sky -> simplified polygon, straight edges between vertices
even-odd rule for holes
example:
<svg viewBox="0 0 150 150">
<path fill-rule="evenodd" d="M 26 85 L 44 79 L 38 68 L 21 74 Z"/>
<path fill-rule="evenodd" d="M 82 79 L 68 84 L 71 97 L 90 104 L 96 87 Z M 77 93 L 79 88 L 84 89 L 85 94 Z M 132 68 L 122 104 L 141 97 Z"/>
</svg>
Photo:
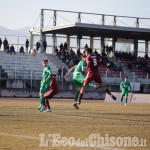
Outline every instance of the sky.
<svg viewBox="0 0 150 150">
<path fill-rule="evenodd" d="M 11 29 L 17 29 L 27 27 L 33 27 L 40 12 L 40 9 L 44 8 L 45 9 L 67 10 L 68 11 L 86 12 L 95 13 L 106 14 L 117 15 L 130 16 L 139 17 L 150 18 L 150 0 L 0 0 L 0 26 Z"/>
</svg>

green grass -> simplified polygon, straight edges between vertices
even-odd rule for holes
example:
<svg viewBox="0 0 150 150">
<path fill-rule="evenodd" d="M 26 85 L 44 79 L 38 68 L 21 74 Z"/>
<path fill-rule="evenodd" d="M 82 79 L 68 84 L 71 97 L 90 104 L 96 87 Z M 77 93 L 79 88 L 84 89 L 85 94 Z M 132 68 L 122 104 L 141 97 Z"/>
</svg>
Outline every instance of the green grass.
<svg viewBox="0 0 150 150">
<path fill-rule="evenodd" d="M 50 102 L 52 108 L 52 112 L 46 113 L 37 111 L 36 109 L 39 105 L 39 101 L 22 101 L 8 100 L 2 99 L 4 100 L 0 100 L 0 133 L 5 133 L 10 134 L 15 136 L 5 135 L 0 135 L 0 150 L 20 150 L 29 149 L 33 150 L 64 149 L 87 149 L 94 149 L 90 147 L 82 148 L 72 147 L 60 148 L 56 148 L 52 147 L 52 143 L 50 141 L 47 148 L 39 147 L 40 141 L 33 139 L 29 139 L 22 137 L 17 137 L 16 135 L 28 136 L 40 138 L 39 134 L 44 133 L 48 138 L 48 134 L 54 134 L 59 133 L 63 136 L 68 137 L 73 137 L 77 140 L 79 138 L 83 140 L 93 133 L 97 134 L 100 133 L 100 135 L 105 137 L 105 134 L 109 133 L 109 137 L 113 136 L 116 137 L 127 137 L 129 136 L 134 137 L 143 138 L 147 140 L 147 147 L 145 148 L 136 147 L 128 148 L 121 147 L 120 149 L 150 150 L 150 104 L 129 104 L 126 108 L 124 105 L 120 107 L 119 103 L 101 103 L 97 102 L 93 103 L 87 102 L 83 102 L 79 107 L 81 108 L 78 110 L 74 109 L 71 101 L 65 102 L 57 102 L 57 100 Z M 101 149 L 99 148 L 93 148 L 96 149 Z"/>
</svg>

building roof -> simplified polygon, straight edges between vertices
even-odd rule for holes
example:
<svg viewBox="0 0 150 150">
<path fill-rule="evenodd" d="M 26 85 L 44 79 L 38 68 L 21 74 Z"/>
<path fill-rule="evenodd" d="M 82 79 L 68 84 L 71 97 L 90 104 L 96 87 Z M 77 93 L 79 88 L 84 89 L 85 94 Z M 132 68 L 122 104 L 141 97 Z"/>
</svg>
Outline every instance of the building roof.
<svg viewBox="0 0 150 150">
<path fill-rule="evenodd" d="M 69 24 L 65 25 L 55 26 L 47 28 L 43 28 L 43 30 L 42 30 L 44 34 L 60 34 L 72 36 L 78 35 L 79 36 L 83 36 L 98 37 L 111 38 L 122 38 L 131 39 L 146 40 L 150 40 L 150 29 L 146 28 L 142 28 L 128 27 L 117 26 L 101 25 L 94 24 L 78 23 L 72 23 L 74 24 Z M 34 30 L 35 32 L 39 32 L 41 30 Z"/>
</svg>

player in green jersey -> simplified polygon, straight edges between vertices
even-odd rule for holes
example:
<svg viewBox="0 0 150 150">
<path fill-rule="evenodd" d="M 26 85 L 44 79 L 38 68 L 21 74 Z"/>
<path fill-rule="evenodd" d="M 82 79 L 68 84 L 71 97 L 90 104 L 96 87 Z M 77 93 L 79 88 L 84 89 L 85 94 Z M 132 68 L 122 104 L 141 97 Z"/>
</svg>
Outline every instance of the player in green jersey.
<svg viewBox="0 0 150 150">
<path fill-rule="evenodd" d="M 38 111 L 39 109 L 41 113 L 45 108 L 45 101 L 44 94 L 47 92 L 50 85 L 50 81 L 52 76 L 52 74 L 50 66 L 48 66 L 48 60 L 47 59 L 43 59 L 42 62 L 42 64 L 44 68 L 43 72 L 42 79 L 40 86 L 40 105 L 37 109 Z"/>
<path fill-rule="evenodd" d="M 78 64 L 77 66 L 72 67 L 64 77 L 64 78 L 68 78 L 71 72 L 73 72 L 73 80 L 76 90 L 74 102 L 73 106 L 77 109 L 79 109 L 78 105 L 77 107 L 77 102 L 78 96 L 80 92 L 80 89 L 82 85 L 84 80 L 85 80 L 85 75 L 84 77 L 83 73 L 85 70 L 84 68 L 86 67 L 86 63 L 85 60 L 86 56 L 84 55 L 82 55 L 82 59 Z M 89 83 L 89 86 L 93 86 L 95 89 L 96 87 L 97 86 L 92 83 Z"/>
<path fill-rule="evenodd" d="M 128 88 L 129 86 L 132 93 L 134 91 L 132 89 L 129 81 L 128 80 L 127 82 L 128 78 L 129 77 L 125 76 L 125 80 L 121 82 L 121 85 L 120 86 L 122 90 L 121 97 L 121 101 L 120 105 L 121 107 L 123 100 L 124 95 L 125 97 L 125 106 L 127 106 L 128 92 Z"/>
</svg>

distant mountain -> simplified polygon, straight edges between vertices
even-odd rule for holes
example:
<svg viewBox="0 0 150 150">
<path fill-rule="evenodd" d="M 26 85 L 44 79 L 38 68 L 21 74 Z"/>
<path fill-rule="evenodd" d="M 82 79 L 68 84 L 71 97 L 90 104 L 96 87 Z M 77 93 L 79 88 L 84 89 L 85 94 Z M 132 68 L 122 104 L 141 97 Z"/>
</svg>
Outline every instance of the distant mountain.
<svg viewBox="0 0 150 150">
<path fill-rule="evenodd" d="M 29 31 L 31 28 L 32 27 L 27 27 L 15 30 L 10 29 L 0 26 L 0 35 L 10 35 L 23 36 L 28 36 L 29 35 Z"/>
</svg>

